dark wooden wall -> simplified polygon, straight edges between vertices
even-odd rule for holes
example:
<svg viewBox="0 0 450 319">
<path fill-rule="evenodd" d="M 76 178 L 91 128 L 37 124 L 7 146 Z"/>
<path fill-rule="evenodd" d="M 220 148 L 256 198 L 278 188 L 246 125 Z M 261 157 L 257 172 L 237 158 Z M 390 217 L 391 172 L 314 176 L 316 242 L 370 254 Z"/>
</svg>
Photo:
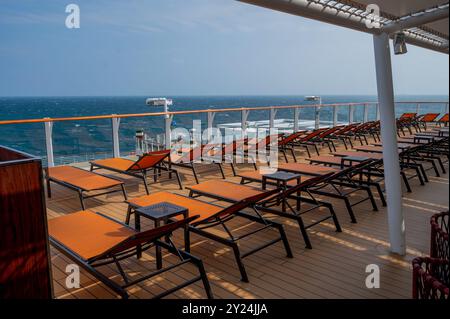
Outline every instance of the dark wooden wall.
<svg viewBox="0 0 450 319">
<path fill-rule="evenodd" d="M 51 286 L 52 285 L 47 234 L 47 225 L 41 161 L 35 158 L 28 159 L 22 154 L 0 147 L 0 299 L 11 298 L 28 298 L 39 299 L 52 297 Z"/>
</svg>

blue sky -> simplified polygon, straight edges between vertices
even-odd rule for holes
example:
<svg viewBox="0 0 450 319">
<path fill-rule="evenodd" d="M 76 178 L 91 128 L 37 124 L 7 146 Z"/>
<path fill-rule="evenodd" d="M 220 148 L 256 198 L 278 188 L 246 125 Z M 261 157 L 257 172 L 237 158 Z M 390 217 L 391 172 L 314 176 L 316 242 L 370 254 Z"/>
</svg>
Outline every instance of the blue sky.
<svg viewBox="0 0 450 319">
<path fill-rule="evenodd" d="M 229 0 L 130 0 L 126 1 L 86 0 L 0 0 L 0 96 L 176 95 L 219 95 L 240 94 L 244 95 L 309 94 L 376 94 L 372 39 L 369 35 Z M 396 94 L 448 94 L 449 78 L 449 56 L 410 46 L 408 55 L 393 57 Z M 81 11 L 81 29 L 70 30 L 65 27 L 65 6 L 70 3 L 79 4 Z"/>
</svg>

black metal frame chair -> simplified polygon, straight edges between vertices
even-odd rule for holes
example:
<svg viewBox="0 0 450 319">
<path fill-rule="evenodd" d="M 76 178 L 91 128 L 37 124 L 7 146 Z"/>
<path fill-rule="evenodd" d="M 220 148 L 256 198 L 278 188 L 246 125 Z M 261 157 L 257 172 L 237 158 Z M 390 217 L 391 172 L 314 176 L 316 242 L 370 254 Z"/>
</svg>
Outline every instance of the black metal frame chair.
<svg viewBox="0 0 450 319">
<path fill-rule="evenodd" d="M 113 167 L 108 166 L 99 164 L 94 161 L 90 162 L 91 166 L 91 171 L 99 169 L 103 169 L 130 176 L 141 179 L 143 180 L 145 189 L 147 194 L 149 194 L 149 191 L 147 179 L 151 175 L 156 183 L 158 179 L 162 175 L 162 171 L 165 171 L 168 175 L 170 180 L 172 178 L 172 174 L 175 174 L 179 185 L 180 189 L 184 189 L 178 171 L 172 168 L 173 163 L 171 163 L 170 158 L 170 151 L 155 151 L 157 152 L 148 153 L 143 155 L 126 170 L 117 169 Z M 152 156 L 161 156 L 162 158 L 157 162 L 153 165 L 149 167 L 141 166 L 140 163 L 142 161 L 147 157 L 151 157 Z M 153 170 L 154 172 L 152 174 L 148 174 L 148 172 Z M 166 155 L 163 157 L 160 155 Z"/>
<path fill-rule="evenodd" d="M 331 218 L 333 219 L 337 233 L 342 231 L 337 217 L 331 204 L 317 199 L 310 193 L 309 188 L 320 183 L 333 174 L 328 174 L 323 176 L 319 176 L 308 180 L 301 183 L 296 186 L 274 193 L 268 198 L 260 201 L 255 205 L 254 209 L 296 221 L 299 227 L 307 249 L 312 249 L 312 245 L 307 232 L 308 229 L 325 221 Z M 305 225 L 302 216 L 320 208 L 325 206 L 329 211 L 329 215 L 309 225 Z M 190 197 L 196 197 L 203 196 L 233 203 L 237 201 L 216 193 L 199 191 L 190 187 Z M 272 208 L 278 206 L 283 202 L 289 211 Z M 288 201 L 288 199 L 295 200 L 296 204 L 295 209 Z M 303 204 L 307 204 L 310 206 L 307 209 L 302 211 Z M 241 184 L 240 187 L 250 187 Z M 306 193 L 308 197 L 302 195 L 302 193 Z M 268 192 L 261 191 L 263 194 Z"/>
<path fill-rule="evenodd" d="M 265 248 L 282 241 L 288 258 L 293 258 L 292 252 L 285 232 L 282 224 L 263 218 L 256 207 L 258 202 L 279 192 L 280 191 L 276 189 L 247 198 L 232 205 L 221 210 L 205 219 L 193 221 L 189 225 L 189 231 L 217 242 L 231 248 L 235 257 L 241 276 L 241 281 L 245 282 L 249 282 L 248 275 L 243 262 L 243 259 Z M 276 229 L 279 233 L 279 237 L 269 241 L 246 252 L 241 252 L 238 243 L 239 241 L 267 229 Z M 234 236 L 231 229 L 225 224 L 236 217 L 240 217 L 263 226 L 240 236 Z M 218 226 L 222 227 L 229 237 L 227 238 L 217 235 L 206 230 Z M 134 210 L 140 207 L 129 202 L 129 207 L 128 214 L 132 214 Z M 256 214 L 254 215 L 241 211 L 249 207 Z M 210 206 L 221 207 L 208 203 Z M 197 201 L 199 200 L 191 198 L 191 200 Z M 191 242 L 189 238 L 187 242 Z"/>
<path fill-rule="evenodd" d="M 155 296 L 152 298 L 162 298 L 174 292 L 201 280 L 203 284 L 208 298 L 212 300 L 213 296 L 211 289 L 203 264 L 201 260 L 184 251 L 177 248 L 170 238 L 172 232 L 195 220 L 199 216 L 192 216 L 190 218 L 165 225 L 159 228 L 137 233 L 95 257 L 85 260 L 69 247 L 66 246 L 50 235 L 50 242 L 55 248 L 74 261 L 91 274 L 123 298 L 128 300 L 129 296 L 127 289 L 142 282 L 188 263 L 192 264 L 198 268 L 200 274 L 185 282 Z M 138 256 L 138 251 L 143 252 L 155 246 L 155 245 L 165 249 L 172 254 L 178 257 L 181 261 L 162 269 L 151 272 L 137 279 L 132 280 L 128 277 L 119 261 Z M 97 269 L 105 265 L 115 264 L 124 284 L 121 284 L 111 279 L 105 274 Z M 103 214 L 88 212 L 99 215 L 124 227 L 131 228 Z M 165 241 L 159 240 L 164 237 Z"/>
</svg>

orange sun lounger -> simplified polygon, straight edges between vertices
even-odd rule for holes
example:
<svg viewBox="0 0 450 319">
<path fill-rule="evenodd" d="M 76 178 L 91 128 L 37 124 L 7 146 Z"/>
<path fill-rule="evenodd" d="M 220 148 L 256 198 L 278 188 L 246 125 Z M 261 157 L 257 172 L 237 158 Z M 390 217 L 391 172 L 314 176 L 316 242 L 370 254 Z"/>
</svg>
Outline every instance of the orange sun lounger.
<svg viewBox="0 0 450 319">
<path fill-rule="evenodd" d="M 50 242 L 54 247 L 74 261 L 124 299 L 130 297 L 127 289 L 156 276 L 188 263 L 192 264 L 198 268 L 199 275 L 183 283 L 158 294 L 153 298 L 161 298 L 198 281 L 202 280 L 208 298 L 213 298 L 208 279 L 202 261 L 186 252 L 177 248 L 171 241 L 163 241 L 162 238 L 167 238 L 176 230 L 195 220 L 199 216 L 195 216 L 146 231 L 138 232 L 127 226 L 104 215 L 90 211 L 82 211 L 49 220 L 48 227 Z M 126 273 L 120 262 L 137 256 L 137 254 L 156 246 L 163 248 L 178 258 L 178 262 L 163 269 L 143 274 L 138 278 L 134 272 L 131 276 Z M 99 269 L 107 265 L 116 266 L 122 281 L 112 279 L 109 269 L 106 274 Z"/>
<path fill-rule="evenodd" d="M 51 190 L 51 182 L 64 186 L 78 192 L 78 193 L 83 211 L 85 208 L 84 199 L 95 197 L 121 191 L 126 201 L 127 195 L 122 181 L 101 175 L 78 168 L 70 166 L 60 166 L 58 167 L 46 168 L 46 177 L 48 197 L 51 198 L 52 195 Z M 120 189 L 108 191 L 91 195 L 85 195 L 85 193 L 90 192 L 110 189 L 111 188 L 120 187 Z"/>
<path fill-rule="evenodd" d="M 334 210 L 331 204 L 313 198 L 310 193 L 308 198 L 300 194 L 303 192 L 308 193 L 309 188 L 319 184 L 328 178 L 331 174 L 307 179 L 296 185 L 283 190 L 279 193 L 258 202 L 258 210 L 293 220 L 297 222 L 299 226 L 301 234 L 308 249 L 312 249 L 312 245 L 306 230 L 332 218 L 337 232 L 341 231 L 340 225 Z M 232 203 L 238 202 L 247 197 L 265 193 L 265 190 L 247 185 L 241 185 L 225 181 L 209 181 L 188 188 L 190 191 L 190 197 L 197 197 L 202 196 Z M 320 209 L 321 208 L 328 209 L 329 213 L 325 217 L 321 217 L 317 220 L 309 225 L 305 224 L 302 216 L 307 213 Z M 292 199 L 298 202 L 295 209 L 286 199 Z M 275 209 L 274 206 L 279 206 L 282 202 L 289 209 Z M 305 204 L 308 204 L 307 210 L 303 208 Z"/>
<path fill-rule="evenodd" d="M 222 147 L 221 145 L 213 144 L 208 144 L 190 148 L 188 150 L 181 153 L 171 152 L 170 157 L 170 161 L 172 165 L 181 167 L 191 169 L 197 184 L 199 183 L 198 175 L 195 163 L 201 163 L 205 159 L 210 159 L 210 154 L 214 152 L 217 147 Z M 219 169 L 223 179 L 225 179 L 225 175 L 223 169 L 221 161 L 212 160 L 210 163 L 217 165 Z"/>
<path fill-rule="evenodd" d="M 248 275 L 243 263 L 243 258 L 247 257 L 265 248 L 282 241 L 288 257 L 292 259 L 292 253 L 282 224 L 269 220 L 263 218 L 259 213 L 252 214 L 241 211 L 247 208 L 252 209 L 257 212 L 256 205 L 257 203 L 278 193 L 278 189 L 264 192 L 252 192 L 246 193 L 246 197 L 232 205 L 225 208 L 195 199 L 167 192 L 161 192 L 137 198 L 130 199 L 126 223 L 128 224 L 130 220 L 130 215 L 133 214 L 135 209 L 159 203 L 166 202 L 188 209 L 189 216 L 198 215 L 200 217 L 190 222 L 188 230 L 194 233 L 224 245 L 230 248 L 234 254 L 241 276 L 241 281 L 248 282 Z M 239 241 L 267 229 L 273 229 L 279 232 L 279 236 L 271 240 L 267 240 L 263 243 L 245 252 L 241 252 Z M 233 234 L 233 230 L 225 224 L 237 217 L 242 218 L 251 223 L 259 226 L 256 229 L 252 228 L 248 232 L 243 234 L 241 229 L 238 234 Z M 222 227 L 221 230 L 225 230 L 225 235 L 220 235 L 216 232 L 212 232 L 207 230 L 216 227 Z M 189 251 L 189 237 L 186 235 L 186 250 Z"/>
<path fill-rule="evenodd" d="M 150 170 L 155 171 L 151 174 L 154 178 L 155 183 L 161 175 L 162 171 L 166 171 L 171 179 L 174 173 L 176 177 L 181 190 L 183 187 L 178 172 L 171 167 L 170 154 L 170 150 L 165 150 L 163 151 L 159 151 L 147 153 L 140 157 L 137 161 L 121 158 L 113 158 L 94 161 L 90 162 L 92 171 L 96 169 L 104 169 L 142 179 L 145 187 L 146 193 L 149 194 L 147 179 Z M 168 160 L 168 162 L 164 161 Z"/>
</svg>

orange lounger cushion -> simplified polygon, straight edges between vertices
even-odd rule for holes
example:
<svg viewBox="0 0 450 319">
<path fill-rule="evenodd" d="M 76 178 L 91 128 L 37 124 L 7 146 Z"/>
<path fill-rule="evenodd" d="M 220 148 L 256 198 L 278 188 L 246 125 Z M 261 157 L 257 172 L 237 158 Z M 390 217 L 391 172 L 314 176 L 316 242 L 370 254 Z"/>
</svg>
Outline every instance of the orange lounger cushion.
<svg viewBox="0 0 450 319">
<path fill-rule="evenodd" d="M 57 180 L 77 187 L 83 190 L 88 191 L 104 189 L 110 188 L 116 186 L 123 184 L 122 182 L 97 174 L 88 171 L 73 167 L 69 166 L 61 166 L 59 167 L 48 168 L 48 175 L 50 179 Z"/>
<path fill-rule="evenodd" d="M 90 211 L 83 211 L 56 218 L 49 220 L 48 225 L 49 233 L 50 237 L 57 241 L 78 255 L 83 259 L 87 261 L 103 254 L 123 241 L 136 234 L 136 232 L 121 224 Z"/>
<path fill-rule="evenodd" d="M 187 188 L 193 191 L 196 191 L 200 193 L 209 194 L 213 196 L 217 196 L 231 201 L 236 201 L 236 202 L 264 193 L 264 191 L 260 189 L 253 187 L 241 185 L 225 181 L 209 181 Z"/>
<path fill-rule="evenodd" d="M 132 166 L 133 166 L 135 162 L 134 161 L 122 158 L 110 158 L 112 159 L 107 159 L 94 161 L 91 163 L 101 166 L 111 168 L 115 170 L 126 171 Z"/>
<path fill-rule="evenodd" d="M 285 163 L 287 164 L 283 164 L 279 165 L 279 170 L 288 171 L 301 174 L 311 175 L 315 175 L 319 176 L 337 172 L 339 170 L 335 168 L 313 165 L 309 164 L 297 163 Z"/>
<path fill-rule="evenodd" d="M 130 205 L 137 207 L 143 207 L 148 206 L 159 203 L 164 202 L 172 203 L 189 210 L 189 216 L 199 215 L 201 217 L 193 222 L 197 223 L 202 220 L 204 220 L 223 210 L 223 208 L 218 206 L 194 199 L 183 196 L 167 192 L 159 192 L 153 194 L 131 199 L 127 201 Z M 183 216 L 178 216 L 174 218 L 180 219 L 184 218 Z"/>
</svg>

